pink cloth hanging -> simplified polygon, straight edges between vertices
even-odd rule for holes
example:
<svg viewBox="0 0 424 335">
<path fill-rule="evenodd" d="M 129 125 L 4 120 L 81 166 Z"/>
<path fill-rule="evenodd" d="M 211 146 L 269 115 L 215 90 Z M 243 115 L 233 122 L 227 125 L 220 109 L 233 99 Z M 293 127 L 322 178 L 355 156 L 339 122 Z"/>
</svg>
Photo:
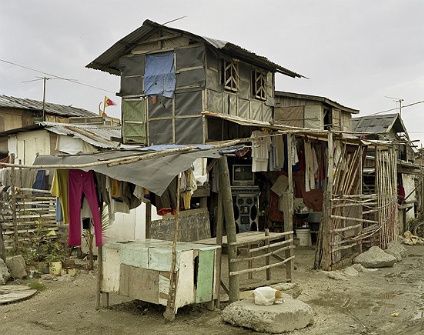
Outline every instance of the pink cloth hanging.
<svg viewBox="0 0 424 335">
<path fill-rule="evenodd" d="M 93 172 L 91 171 L 86 172 L 81 170 L 69 170 L 69 177 L 68 199 L 69 207 L 69 227 L 68 242 L 69 246 L 81 246 L 81 204 L 82 197 L 84 194 L 92 213 L 93 222 L 95 234 L 96 246 L 100 246 L 103 244 L 102 237 L 102 231 L 100 213 Z"/>
</svg>

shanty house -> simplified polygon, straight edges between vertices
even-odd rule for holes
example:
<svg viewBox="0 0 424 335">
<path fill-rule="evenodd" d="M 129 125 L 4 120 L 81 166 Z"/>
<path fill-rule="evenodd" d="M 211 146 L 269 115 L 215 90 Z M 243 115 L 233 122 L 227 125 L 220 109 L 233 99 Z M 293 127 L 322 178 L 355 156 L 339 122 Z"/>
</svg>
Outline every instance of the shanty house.
<svg viewBox="0 0 424 335">
<path fill-rule="evenodd" d="M 16 162 L 21 161 L 22 164 L 28 165 L 32 165 L 35 158 L 39 155 L 50 155 L 62 153 L 72 154 L 85 153 L 93 153 L 100 150 L 113 149 L 117 148 L 119 144 L 120 132 L 120 126 L 94 125 L 45 122 L 40 122 L 29 126 L 9 130 L 0 133 L 0 141 L 5 142 L 8 150 L 5 154 L 9 155 L 14 154 Z"/>
<path fill-rule="evenodd" d="M 397 181 L 398 185 L 400 230 L 401 232 L 407 228 L 408 221 L 415 218 L 417 206 L 416 183 L 415 178 L 419 171 L 419 167 L 414 163 L 415 157 L 413 146 L 408 134 L 407 130 L 399 114 L 386 114 L 382 115 L 369 115 L 352 119 L 353 131 L 365 134 L 361 135 L 368 139 L 393 141 L 396 145 L 397 149 Z M 374 153 L 371 146 L 367 154 L 367 158 L 365 162 L 364 179 L 364 191 L 368 190 L 373 191 L 374 179 L 374 173 L 373 169 L 368 167 L 373 165 Z"/>
<path fill-rule="evenodd" d="M 201 36 L 146 20 L 142 26 L 119 41 L 92 62 L 87 67 L 104 71 L 121 76 L 121 87 L 118 95 L 122 97 L 122 139 L 124 143 L 133 143 L 149 145 L 174 143 L 179 144 L 189 144 L 228 139 L 250 135 L 250 129 L 224 120 L 220 116 L 231 116 L 254 121 L 269 121 L 273 120 L 274 94 L 274 77 L 276 72 L 292 77 L 302 76 L 234 44 Z M 202 112 L 207 112 L 216 116 L 206 118 Z"/>
<path fill-rule="evenodd" d="M 60 123 L 67 122 L 74 118 L 90 118 L 98 116 L 96 114 L 84 109 L 69 106 L 50 103 L 45 103 L 44 110 L 44 120 L 43 119 L 43 103 L 39 101 L 0 95 L 0 158 L 7 157 L 9 153 L 13 153 L 26 164 L 32 164 L 37 153 L 40 154 L 51 154 L 50 147 L 54 146 L 48 133 L 49 132 L 35 131 L 40 129 L 38 123 L 43 121 Z M 16 131 L 21 128 L 24 131 Z"/>
<path fill-rule="evenodd" d="M 347 107 L 325 97 L 288 92 L 276 91 L 275 96 L 274 120 L 277 123 L 304 128 L 326 130 L 330 129 L 342 131 L 352 131 L 352 126 L 351 122 L 353 114 L 358 114 L 359 110 Z"/>
</svg>

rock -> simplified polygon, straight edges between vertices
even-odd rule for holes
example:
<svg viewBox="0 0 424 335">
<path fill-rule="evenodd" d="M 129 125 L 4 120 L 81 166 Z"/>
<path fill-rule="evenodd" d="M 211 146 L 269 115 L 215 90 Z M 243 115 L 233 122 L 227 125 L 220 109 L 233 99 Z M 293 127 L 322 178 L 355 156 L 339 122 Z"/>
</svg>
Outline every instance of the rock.
<svg viewBox="0 0 424 335">
<path fill-rule="evenodd" d="M 353 264 L 352 266 L 356 271 L 361 272 L 374 272 L 379 270 L 377 269 L 369 268 L 365 268 L 363 265 L 359 264 Z"/>
<path fill-rule="evenodd" d="M 381 248 L 374 246 L 357 256 L 353 261 L 362 265 L 366 268 L 373 268 L 392 267 L 396 261 L 395 257 L 385 252 Z"/>
<path fill-rule="evenodd" d="M 324 271 L 329 278 L 332 279 L 337 280 L 341 280 L 345 281 L 349 279 L 343 274 L 337 271 Z"/>
<path fill-rule="evenodd" d="M 293 298 L 296 299 L 302 293 L 302 289 L 300 287 L 298 283 L 279 283 L 277 284 L 271 285 L 271 287 L 284 293 L 289 295 Z"/>
<path fill-rule="evenodd" d="M 353 266 L 349 266 L 351 267 L 348 267 L 343 270 L 343 274 L 350 277 L 356 277 L 360 274 L 359 273 Z"/>
<path fill-rule="evenodd" d="M 42 276 L 41 274 L 41 279 L 44 280 L 54 280 L 55 278 L 56 277 L 50 274 L 43 274 Z"/>
<path fill-rule="evenodd" d="M 287 294 L 283 294 L 283 303 L 266 306 L 255 305 L 252 299 L 238 301 L 231 304 L 224 309 L 222 313 L 222 317 L 224 321 L 236 326 L 252 329 L 258 332 L 277 334 L 304 328 L 313 323 L 313 311 L 310 306 L 299 300 L 294 299 Z"/>
<path fill-rule="evenodd" d="M 10 278 L 10 274 L 8 269 L 6 265 L 3 260 L 3 259 L 0 258 L 0 285 L 3 285 L 7 283 L 7 282 Z"/>
<path fill-rule="evenodd" d="M 27 276 L 26 267 L 25 261 L 22 255 L 15 255 L 17 256 L 12 256 L 7 258 L 6 261 L 7 266 L 9 269 L 11 277 L 15 279 L 22 279 L 26 277 Z"/>
<path fill-rule="evenodd" d="M 384 251 L 387 253 L 394 256 L 397 260 L 397 261 L 401 261 L 403 257 L 404 258 L 407 257 L 408 253 L 407 249 L 399 242 L 397 241 L 393 241 L 389 243 L 387 249 Z"/>
</svg>

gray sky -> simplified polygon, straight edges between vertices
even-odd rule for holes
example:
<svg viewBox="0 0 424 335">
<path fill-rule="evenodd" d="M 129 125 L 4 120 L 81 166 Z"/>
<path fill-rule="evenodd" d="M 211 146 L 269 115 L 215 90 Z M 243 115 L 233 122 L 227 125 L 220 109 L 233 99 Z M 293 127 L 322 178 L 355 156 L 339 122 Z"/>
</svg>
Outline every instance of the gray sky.
<svg viewBox="0 0 424 335">
<path fill-rule="evenodd" d="M 404 98 L 404 105 L 424 100 L 424 0 L 336 0 L 306 1 L 302 0 L 232 1 L 209 1 L 195 0 L 183 1 L 75 0 L 18 0 L 8 1 L 2 0 L 0 15 L 0 58 L 100 87 L 112 92 L 105 92 L 59 80 L 49 80 L 47 91 L 48 101 L 82 107 L 96 112 L 105 94 L 117 102 L 121 101 L 112 93 L 119 91 L 119 77 L 84 67 L 121 38 L 140 26 L 146 18 L 162 23 L 184 15 L 188 17 L 169 25 L 202 35 L 229 41 L 262 55 L 281 65 L 304 75 L 311 79 L 295 79 L 277 74 L 276 89 L 325 96 L 349 107 L 360 109 L 362 116 L 396 107 L 396 103 L 384 96 Z M 22 83 L 36 78 L 39 74 L 0 62 L 0 94 L 37 99 L 42 97 L 42 81 Z M 423 114 L 424 103 L 403 110 L 403 118 L 412 138 L 424 140 Z M 119 116 L 119 106 L 107 109 L 111 115 Z"/>
</svg>

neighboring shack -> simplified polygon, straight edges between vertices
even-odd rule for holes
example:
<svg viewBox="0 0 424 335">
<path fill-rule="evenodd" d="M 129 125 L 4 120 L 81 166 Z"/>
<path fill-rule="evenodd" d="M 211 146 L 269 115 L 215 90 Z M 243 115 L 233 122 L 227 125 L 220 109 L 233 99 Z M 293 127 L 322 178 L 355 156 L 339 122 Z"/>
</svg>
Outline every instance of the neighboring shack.
<svg viewBox="0 0 424 335">
<path fill-rule="evenodd" d="M 195 144 L 250 136 L 251 131 L 249 127 L 244 127 L 217 117 L 211 118 L 203 116 L 201 112 L 209 112 L 256 121 L 272 121 L 273 117 L 275 77 L 276 72 L 292 77 L 301 77 L 301 75 L 284 68 L 266 59 L 231 43 L 200 36 L 186 31 L 172 28 L 146 20 L 141 27 L 120 40 L 86 67 L 104 71 L 121 76 L 121 88 L 119 94 L 122 98 L 122 132 L 123 142 L 149 145 L 156 144 Z"/>
<path fill-rule="evenodd" d="M 347 107 L 325 97 L 287 92 L 275 91 L 275 107 L 274 118 L 277 123 L 285 124 L 291 126 L 314 129 L 326 130 L 330 129 L 347 132 L 352 131 L 352 114 L 358 114 L 359 110 Z"/>
<path fill-rule="evenodd" d="M 353 131 L 361 133 L 370 133 L 367 135 L 362 135 L 368 139 L 393 141 L 397 147 L 397 179 L 399 196 L 402 197 L 403 192 L 405 200 L 399 199 L 399 227 L 400 233 L 408 229 L 408 221 L 415 218 L 418 212 L 417 193 L 420 189 L 416 183 L 416 176 L 421 173 L 419 166 L 415 164 L 415 155 L 412 143 L 410 139 L 406 128 L 399 114 L 387 114 L 383 115 L 371 115 L 355 118 L 353 120 Z M 375 152 L 371 146 L 367 153 L 367 157 L 364 167 L 364 192 L 374 192 L 374 184 L 375 172 L 372 167 L 374 163 Z"/>
</svg>

